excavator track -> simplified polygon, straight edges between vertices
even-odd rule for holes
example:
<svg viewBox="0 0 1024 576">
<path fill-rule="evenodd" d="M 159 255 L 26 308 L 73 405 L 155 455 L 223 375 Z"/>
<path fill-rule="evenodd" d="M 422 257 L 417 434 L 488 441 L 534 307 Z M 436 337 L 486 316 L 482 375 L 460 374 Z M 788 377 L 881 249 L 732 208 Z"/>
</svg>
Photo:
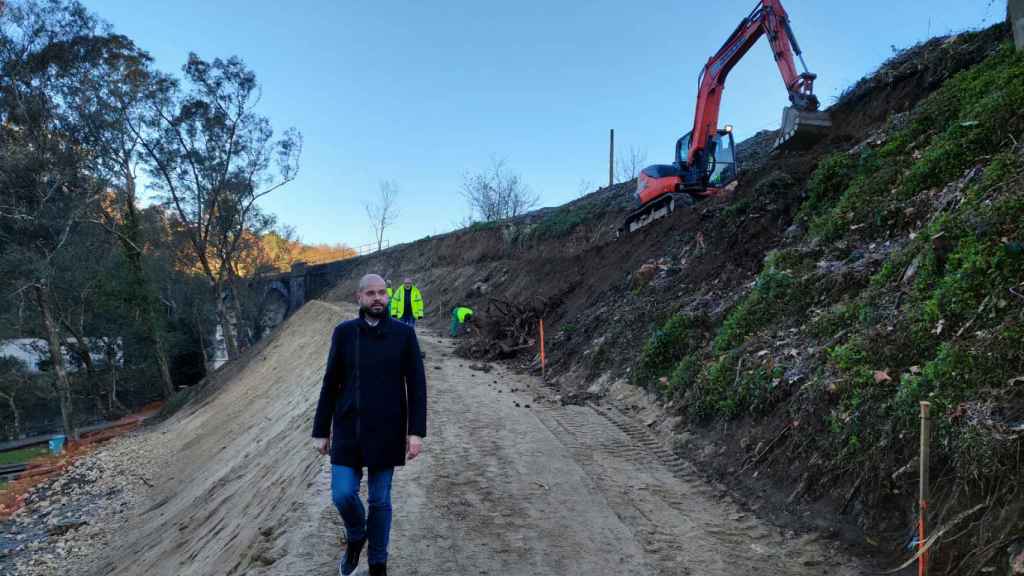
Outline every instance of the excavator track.
<svg viewBox="0 0 1024 576">
<path fill-rule="evenodd" d="M 692 206 L 696 201 L 690 194 L 683 192 L 666 194 L 633 212 L 627 217 L 624 223 L 617 231 L 617 236 L 619 237 L 633 233 L 657 220 L 667 216 L 677 209 Z"/>
</svg>

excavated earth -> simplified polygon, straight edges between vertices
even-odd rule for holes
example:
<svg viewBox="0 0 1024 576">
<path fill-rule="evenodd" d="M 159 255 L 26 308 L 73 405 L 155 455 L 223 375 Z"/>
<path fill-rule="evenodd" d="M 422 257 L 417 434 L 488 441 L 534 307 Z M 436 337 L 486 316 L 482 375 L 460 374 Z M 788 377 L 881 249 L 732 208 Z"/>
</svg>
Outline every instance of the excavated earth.
<svg viewBox="0 0 1024 576">
<path fill-rule="evenodd" d="M 538 379 L 489 364 L 474 364 L 453 355 L 453 341 L 423 330 L 429 393 L 429 422 L 425 453 L 398 473 L 393 494 L 395 509 L 390 568 L 395 574 L 549 574 L 553 576 L 632 573 L 658 575 L 733 575 L 738 573 L 858 575 L 865 569 L 820 533 L 796 533 L 771 526 L 741 509 L 719 485 L 704 481 L 688 463 L 675 457 L 648 430 L 612 407 L 562 405 Z M 329 463 L 314 450 L 308 434 L 333 325 L 355 313 L 353 306 L 311 302 L 282 326 L 267 344 L 204 400 L 131 438 L 113 442 L 100 455 L 106 475 L 146 474 L 120 508 L 103 511 L 52 539 L 45 551 L 46 560 L 22 563 L 15 574 L 332 575 L 344 540 L 338 516 L 329 500 Z M 152 456 L 145 470 L 130 468 L 139 453 Z"/>
</svg>

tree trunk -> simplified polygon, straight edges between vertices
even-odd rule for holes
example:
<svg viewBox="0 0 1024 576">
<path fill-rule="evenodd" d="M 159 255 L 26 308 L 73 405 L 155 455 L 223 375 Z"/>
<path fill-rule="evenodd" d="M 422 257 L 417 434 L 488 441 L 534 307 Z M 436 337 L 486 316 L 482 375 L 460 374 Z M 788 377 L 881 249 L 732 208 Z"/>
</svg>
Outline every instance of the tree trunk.
<svg viewBox="0 0 1024 576">
<path fill-rule="evenodd" d="M 230 317 L 231 316 L 225 303 L 225 297 L 229 295 L 222 282 L 218 282 L 214 287 L 214 291 L 217 302 L 217 314 L 222 330 L 222 334 L 225 341 L 229 362 L 238 358 L 238 349 L 234 331 L 234 327 Z"/>
<path fill-rule="evenodd" d="M 74 330 L 70 323 L 62 320 L 61 323 L 73 338 L 73 342 L 66 338 L 62 338 L 62 342 L 82 363 L 85 367 L 87 372 L 90 376 L 96 372 L 95 367 L 92 361 L 88 344 L 80 333 Z"/>
<path fill-rule="evenodd" d="M 60 324 L 71 334 L 71 338 L 60 337 L 63 346 L 79 359 L 86 369 L 86 381 L 90 396 L 93 401 L 96 415 L 105 418 L 110 416 L 103 398 L 104 393 L 103 386 L 91 357 L 91 350 L 83 335 L 72 327 L 71 323 L 61 317 Z"/>
<path fill-rule="evenodd" d="M 94 404 L 94 408 L 97 416 L 105 419 L 109 419 L 111 415 L 106 407 L 109 402 L 104 403 L 104 392 L 102 382 L 90 375 L 89 376 L 89 390 Z"/>
<path fill-rule="evenodd" d="M 91 357 L 91 350 L 88 343 L 80 332 L 75 330 L 72 324 L 62 317 L 59 323 L 71 334 L 71 338 L 61 337 L 61 344 L 79 359 L 86 369 L 86 380 L 90 395 L 93 401 L 97 416 L 108 417 L 109 413 L 102 398 L 103 392 L 101 383 Z"/>
<path fill-rule="evenodd" d="M 240 351 L 251 345 L 251 339 L 243 315 L 237 288 L 237 279 L 232 275 L 229 288 L 232 298 L 232 306 L 235 318 L 236 333 L 236 337 Z"/>
<path fill-rule="evenodd" d="M 115 409 L 115 405 L 120 406 L 120 403 L 117 398 L 117 376 L 116 369 L 112 369 L 111 374 L 110 391 L 109 398 L 108 411 L 113 413 Z"/>
<path fill-rule="evenodd" d="M 162 395 L 166 399 L 174 395 L 174 386 L 169 367 L 169 362 L 162 330 L 162 324 L 157 313 L 158 304 L 151 284 L 146 277 L 142 262 L 142 237 L 135 197 L 135 182 L 131 166 L 126 163 L 123 169 L 126 184 L 123 220 L 125 234 L 119 237 L 125 256 L 128 261 L 132 284 L 137 292 L 137 303 L 147 336 L 154 349 L 160 370 Z"/>
<path fill-rule="evenodd" d="M 16 439 L 21 437 L 20 416 L 13 394 L 0 393 L 0 397 L 2 397 L 6 400 L 13 415 L 13 438 Z"/>
<path fill-rule="evenodd" d="M 49 289 L 44 285 L 35 285 L 36 301 L 42 316 L 47 335 L 47 340 L 60 401 L 60 405 L 65 435 L 69 440 L 78 441 L 78 432 L 74 422 L 74 409 L 71 395 L 70 382 L 64 364 L 57 325 L 53 317 Z"/>
<path fill-rule="evenodd" d="M 169 362 L 166 350 L 166 345 L 163 339 L 163 335 L 158 330 L 154 330 L 151 335 L 154 341 L 154 345 L 161 374 L 162 391 L 165 399 L 170 398 L 175 392 L 173 381 L 170 371 Z"/>
<path fill-rule="evenodd" d="M 109 396 L 109 412 L 117 411 L 123 413 L 128 413 L 127 408 L 121 403 L 117 397 L 117 359 L 116 348 L 107 343 L 106 349 L 106 353 L 108 365 L 110 367 L 111 377 Z"/>
<path fill-rule="evenodd" d="M 205 340 L 204 338 L 203 327 L 196 309 L 193 305 L 193 312 L 192 316 L 197 332 L 199 338 L 200 348 L 202 354 L 204 371 L 208 373 L 210 369 L 210 360 L 207 352 Z"/>
</svg>

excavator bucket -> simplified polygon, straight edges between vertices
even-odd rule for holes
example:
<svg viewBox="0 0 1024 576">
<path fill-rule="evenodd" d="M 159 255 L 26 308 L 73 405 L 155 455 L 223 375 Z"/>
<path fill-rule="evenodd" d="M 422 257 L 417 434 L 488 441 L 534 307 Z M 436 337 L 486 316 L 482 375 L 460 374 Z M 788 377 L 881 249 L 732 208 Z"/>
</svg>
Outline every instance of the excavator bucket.
<svg viewBox="0 0 1024 576">
<path fill-rule="evenodd" d="M 822 139 L 830 132 L 832 124 L 828 112 L 801 110 L 791 107 L 786 107 L 783 111 L 782 124 L 779 135 L 775 143 L 774 150 L 797 150 L 809 148 Z"/>
</svg>

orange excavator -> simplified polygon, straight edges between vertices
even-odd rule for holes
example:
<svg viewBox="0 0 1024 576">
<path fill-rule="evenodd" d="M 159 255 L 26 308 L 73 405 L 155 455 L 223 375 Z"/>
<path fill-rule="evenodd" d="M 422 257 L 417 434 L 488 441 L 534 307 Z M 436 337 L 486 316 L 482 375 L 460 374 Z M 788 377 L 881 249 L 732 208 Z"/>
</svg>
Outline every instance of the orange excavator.
<svg viewBox="0 0 1024 576">
<path fill-rule="evenodd" d="M 725 80 L 730 71 L 762 35 L 767 36 L 775 59 L 789 93 L 790 105 L 784 109 L 782 126 L 774 149 L 797 149 L 811 145 L 828 133 L 831 123 L 828 113 L 819 110 L 819 101 L 813 93 L 813 85 L 816 75 L 808 72 L 800 49 L 791 29 L 788 16 L 779 0 L 761 0 L 748 16 L 744 18 L 716 54 L 709 59 L 699 75 L 699 90 L 692 131 L 676 140 L 674 164 L 648 166 L 638 175 L 636 193 L 641 207 L 629 215 L 619 232 L 631 233 L 683 206 L 692 205 L 696 200 L 720 194 L 736 180 L 738 167 L 731 125 L 718 128 L 718 116 Z M 794 61 L 794 54 L 799 58 L 804 71 L 798 74 Z"/>
</svg>

